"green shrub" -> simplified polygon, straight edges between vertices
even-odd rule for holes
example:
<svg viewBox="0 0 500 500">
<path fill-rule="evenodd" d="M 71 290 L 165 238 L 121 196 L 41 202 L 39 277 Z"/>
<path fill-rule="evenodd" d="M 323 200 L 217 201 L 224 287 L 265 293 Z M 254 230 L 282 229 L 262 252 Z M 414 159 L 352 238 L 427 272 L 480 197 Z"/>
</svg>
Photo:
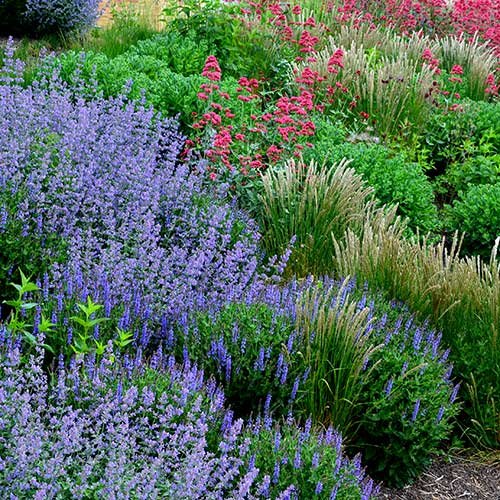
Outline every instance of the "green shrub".
<svg viewBox="0 0 500 500">
<path fill-rule="evenodd" d="M 432 186 L 419 163 L 407 161 L 402 153 L 393 153 L 387 147 L 377 144 L 370 144 L 361 142 L 355 143 L 340 141 L 342 132 L 336 126 L 328 125 L 318 132 L 318 140 L 309 154 L 319 161 L 329 164 L 337 162 L 344 158 L 352 161 L 348 165 L 362 176 L 373 189 L 376 197 L 383 204 L 398 204 L 398 214 L 408 218 L 411 229 L 419 228 L 423 232 L 434 231 L 439 224 Z"/>
<path fill-rule="evenodd" d="M 277 67 L 282 57 L 281 53 L 283 48 L 274 43 L 271 34 L 264 30 L 244 22 L 241 18 L 238 6 L 219 0 L 210 0 L 202 2 L 195 0 L 188 0 L 179 5 L 168 5 L 164 13 L 171 18 L 166 27 L 169 36 L 173 35 L 182 39 L 188 39 L 199 45 L 207 44 L 211 54 L 219 60 L 223 74 L 237 78 L 243 76 L 261 78 L 268 78 L 277 72 Z"/>
<path fill-rule="evenodd" d="M 294 332 L 292 321 L 264 304 L 229 303 L 216 314 L 198 313 L 191 328 L 186 331 L 179 331 L 177 350 L 179 356 L 183 355 L 184 348 L 186 348 L 190 358 L 205 370 L 205 374 L 213 376 L 219 381 L 232 408 L 240 415 L 248 415 L 259 408 L 270 394 L 276 413 L 283 413 L 290 400 L 293 382 L 291 366 L 295 368 L 298 354 L 292 351 Z"/>
<path fill-rule="evenodd" d="M 49 58 L 35 75 L 35 80 L 51 74 L 57 67 L 63 80 L 73 85 L 78 84 L 81 88 L 81 81 L 96 83 L 96 90 L 102 92 L 105 97 L 116 96 L 126 91 L 128 97 L 132 99 L 142 99 L 166 116 L 180 115 L 180 121 L 186 128 L 193 122 L 195 113 L 204 112 L 206 104 L 197 97 L 201 84 L 207 81 L 201 74 L 182 75 L 169 68 L 169 64 L 180 64 L 179 60 L 174 63 L 171 54 L 164 60 L 160 58 L 164 55 L 159 47 L 157 54 L 152 44 L 146 44 L 144 54 L 137 48 L 111 59 L 101 53 L 68 51 L 55 58 Z M 236 80 L 228 78 L 220 83 L 221 90 L 235 96 L 238 85 Z M 151 50 L 151 54 L 146 53 Z"/>
<path fill-rule="evenodd" d="M 422 146 L 427 152 L 429 162 L 435 167 L 437 173 L 444 173 L 447 166 L 455 162 L 461 162 L 478 153 L 487 154 L 500 153 L 500 106 L 494 102 L 464 100 L 459 101 L 459 108 L 455 111 L 450 111 L 447 106 L 443 105 L 434 109 L 427 122 L 425 131 L 421 140 Z"/>
<path fill-rule="evenodd" d="M 458 162 L 450 166 L 446 174 L 446 179 L 455 193 L 464 192 L 468 190 L 472 185 L 493 184 L 500 180 L 500 154 L 494 154 L 492 155 L 480 155 L 474 156 L 462 162 Z"/>
<path fill-rule="evenodd" d="M 465 233 L 464 249 L 474 254 L 478 253 L 487 256 L 490 254 L 495 241 L 500 235 L 500 182 L 493 184 L 488 184 L 471 186 L 466 192 L 461 194 L 459 198 L 453 205 L 450 211 L 452 229 Z"/>
<path fill-rule="evenodd" d="M 272 428 L 257 424 L 246 432 L 250 440 L 250 453 L 256 466 L 263 474 L 267 474 L 269 488 L 264 498 L 300 498 L 307 499 L 314 498 L 323 499 L 334 498 L 338 500 L 355 500 L 376 498 L 379 488 L 361 471 L 359 454 L 351 461 L 343 454 L 342 436 L 331 428 L 319 432 L 311 429 L 311 422 L 308 420 L 303 430 L 288 422 Z M 279 493 L 286 489 L 288 495 Z"/>
<path fill-rule="evenodd" d="M 185 76 L 201 74 L 206 59 L 210 53 L 209 45 L 206 40 L 196 40 L 189 32 L 185 37 L 175 32 L 166 32 L 146 40 L 140 41 L 127 52 L 132 56 L 149 57 L 161 62 L 174 72 Z"/>
<path fill-rule="evenodd" d="M 382 478 L 388 484 L 400 487 L 412 481 L 428 466 L 444 440 L 449 437 L 458 407 L 454 402 L 453 386 L 449 379 L 451 368 L 444 360 L 446 356 L 438 350 L 441 335 L 422 326 L 414 325 L 407 315 L 405 324 L 402 316 L 395 322 L 388 322 L 384 328 L 373 327 L 372 342 L 383 347 L 374 350 L 367 367 L 360 398 L 361 402 L 360 426 L 354 440 L 356 446 L 363 450 L 363 456 L 372 476 Z"/>
</svg>

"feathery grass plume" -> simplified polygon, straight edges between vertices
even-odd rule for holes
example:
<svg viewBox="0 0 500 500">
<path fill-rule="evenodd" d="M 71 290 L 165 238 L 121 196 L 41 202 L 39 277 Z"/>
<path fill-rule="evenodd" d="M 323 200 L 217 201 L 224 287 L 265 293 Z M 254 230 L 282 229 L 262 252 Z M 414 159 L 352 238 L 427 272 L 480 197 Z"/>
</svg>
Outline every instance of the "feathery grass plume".
<svg viewBox="0 0 500 500">
<path fill-rule="evenodd" d="M 362 47 L 366 50 L 370 50 L 376 49 L 376 53 L 393 58 L 397 58 L 404 52 L 411 61 L 417 60 L 421 62 L 422 51 L 426 48 L 431 48 L 433 52 L 438 43 L 421 31 L 412 33 L 407 35 L 402 35 L 390 30 L 364 23 L 358 25 L 355 21 L 350 21 L 349 23 L 340 25 L 338 32 L 331 37 L 330 43 L 335 42 L 338 46 L 348 48 L 354 43 L 357 47 Z"/>
<path fill-rule="evenodd" d="M 440 61 L 442 68 L 449 72 L 454 65 L 460 65 L 463 69 L 465 77 L 468 83 L 467 88 L 467 97 L 474 99 L 483 99 L 486 97 L 485 90 L 487 86 L 486 80 L 489 75 L 495 73 L 498 63 L 498 58 L 496 57 L 494 49 L 487 44 L 480 41 L 477 32 L 471 39 L 464 37 L 463 34 L 458 37 L 454 36 L 447 36 L 439 39 L 436 54 Z"/>
<path fill-rule="evenodd" d="M 260 219 L 263 234 L 262 241 L 268 255 L 281 254 L 286 250 L 292 237 L 297 237 L 287 269 L 288 274 L 303 276 L 310 274 L 320 275 L 329 271 L 332 267 L 333 245 L 332 235 L 339 239 L 348 227 L 355 228 L 361 226 L 367 199 L 374 190 L 365 186 L 361 177 L 356 174 L 353 169 L 347 168 L 348 162 L 344 160 L 329 167 L 317 165 L 314 161 L 307 165 L 300 161 L 288 161 L 283 169 L 274 171 L 270 169 L 263 175 L 263 193 L 259 196 L 262 203 Z"/>
<path fill-rule="evenodd" d="M 347 287 L 350 279 L 346 279 L 340 288 L 332 287 L 325 289 L 321 286 L 310 287 L 299 299 L 296 310 L 296 325 L 303 338 L 303 353 L 305 365 L 310 367 L 310 373 L 307 380 L 302 404 L 307 412 L 311 414 L 314 421 L 320 421 L 327 425 L 333 425 L 345 435 L 354 432 L 356 424 L 353 419 L 362 389 L 361 376 L 364 367 L 375 347 L 370 343 L 368 308 L 359 309 L 357 302 L 349 299 Z"/>
<path fill-rule="evenodd" d="M 379 211 L 368 213 L 363 228 L 358 234 L 349 229 L 344 237 L 334 242 L 336 268 L 339 273 L 352 274 L 374 287 L 384 290 L 389 296 L 406 302 L 410 308 L 425 318 L 429 318 L 443 333 L 444 340 L 452 349 L 452 360 L 466 383 L 469 393 L 463 395 L 466 400 L 465 411 L 469 416 L 467 433 L 474 441 L 484 446 L 497 446 L 500 439 L 499 415 L 497 409 L 500 396 L 500 351 L 498 347 L 498 333 L 500 329 L 500 263 L 496 257 L 500 239 L 495 243 L 489 264 L 478 257 L 459 258 L 460 241 L 455 235 L 450 247 L 443 241 L 437 245 L 431 245 L 425 238 L 418 243 L 403 239 L 405 224 L 395 217 L 394 211 L 385 212 Z"/>
<path fill-rule="evenodd" d="M 425 122 L 429 107 L 425 95 L 432 86 L 433 70 L 416 58 L 407 55 L 404 40 L 393 46 L 392 53 L 386 54 L 376 47 L 368 48 L 353 41 L 348 48 L 340 46 L 334 38 L 330 38 L 328 46 L 316 54 L 316 62 L 295 64 L 294 70 L 300 75 L 306 64 L 324 79 L 322 83 L 325 89 L 330 86 L 334 88 L 338 83 L 348 89 L 350 98 L 354 98 L 356 113 L 364 112 L 376 121 L 377 133 L 390 136 L 398 135 L 402 128 L 409 127 L 418 133 Z M 339 49 L 343 51 L 343 67 L 333 72 L 329 71 L 329 59 Z M 337 91 L 336 95 L 343 95 Z"/>
</svg>

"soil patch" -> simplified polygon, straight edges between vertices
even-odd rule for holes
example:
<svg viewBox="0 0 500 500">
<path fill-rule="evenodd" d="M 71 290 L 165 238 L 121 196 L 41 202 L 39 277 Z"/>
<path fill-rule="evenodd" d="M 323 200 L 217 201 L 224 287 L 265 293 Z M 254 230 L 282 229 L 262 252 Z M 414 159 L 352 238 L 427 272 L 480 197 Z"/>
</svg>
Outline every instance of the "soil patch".
<svg viewBox="0 0 500 500">
<path fill-rule="evenodd" d="M 500 500 L 500 457 L 492 463 L 485 463 L 461 457 L 453 457 L 450 463 L 443 459 L 438 460 L 425 472 L 421 475 L 415 483 L 400 490 L 391 489 L 383 487 L 377 499 L 398 500 L 456 500 L 460 499 L 471 500 Z"/>
</svg>

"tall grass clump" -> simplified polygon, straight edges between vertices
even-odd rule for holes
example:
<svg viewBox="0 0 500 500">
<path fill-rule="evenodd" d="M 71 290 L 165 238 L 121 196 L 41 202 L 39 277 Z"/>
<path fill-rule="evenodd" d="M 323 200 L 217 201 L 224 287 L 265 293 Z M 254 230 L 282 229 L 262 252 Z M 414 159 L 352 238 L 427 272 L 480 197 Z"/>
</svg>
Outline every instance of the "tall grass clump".
<svg viewBox="0 0 500 500">
<path fill-rule="evenodd" d="M 125 52 L 139 41 L 147 39 L 155 35 L 162 29 L 163 25 L 160 21 L 160 7 L 157 1 L 149 0 L 142 0 L 138 2 L 111 2 L 109 8 L 99 21 L 99 29 L 84 41 L 84 49 L 89 50 L 95 50 L 103 53 L 109 57 L 115 57 Z"/>
<path fill-rule="evenodd" d="M 260 198 L 262 203 L 260 220 L 263 234 L 262 239 L 263 246 L 269 255 L 281 254 L 286 250 L 292 238 L 297 238 L 287 268 L 288 273 L 303 276 L 312 273 L 318 276 L 329 271 L 334 250 L 332 236 L 341 237 L 347 228 L 361 225 L 365 200 L 372 191 L 364 185 L 362 180 L 344 161 L 326 168 L 312 161 L 309 165 L 291 160 L 280 170 L 267 170 L 263 177 L 263 191 Z"/>
<path fill-rule="evenodd" d="M 372 211 L 367 214 L 363 229 L 357 234 L 349 229 L 344 238 L 335 241 L 335 263 L 339 273 L 351 273 L 366 281 L 372 286 L 385 291 L 389 296 L 406 302 L 410 308 L 424 318 L 429 318 L 443 333 L 444 340 L 452 349 L 452 360 L 465 383 L 463 393 L 466 403 L 464 410 L 468 416 L 466 433 L 475 443 L 484 446 L 497 446 L 500 439 L 498 404 L 500 396 L 500 351 L 498 347 L 498 333 L 500 329 L 500 264 L 497 259 L 498 239 L 488 263 L 477 257 L 459 258 L 459 242 L 456 236 L 449 247 L 444 241 L 437 245 L 431 245 L 424 239 L 420 242 L 414 242 L 403 239 L 405 224 L 395 217 L 394 212 Z"/>
<path fill-rule="evenodd" d="M 383 136 L 394 137 L 409 127 L 416 133 L 424 126 L 429 107 L 425 95 L 432 86 L 433 76 L 432 68 L 426 65 L 422 65 L 422 61 L 409 56 L 404 49 L 387 53 L 377 47 L 370 48 L 352 41 L 349 47 L 340 46 L 336 40 L 331 37 L 327 46 L 315 55 L 316 62 L 301 63 L 294 66 L 299 75 L 307 65 L 323 79 L 321 84 L 326 89 L 340 85 L 349 90 L 349 98 L 354 101 L 356 114 L 366 113 L 372 121 L 375 120 L 377 133 Z M 342 65 L 333 72 L 330 65 L 331 57 L 339 51 L 342 53 Z M 334 99 L 345 99 L 342 92 L 335 92 Z"/>
<path fill-rule="evenodd" d="M 331 287 L 325 290 L 320 286 L 311 287 L 301 296 L 296 308 L 296 324 L 303 339 L 303 349 L 304 363 L 310 370 L 303 396 L 302 405 L 312 417 L 314 421 L 318 421 L 328 425 L 332 425 L 347 435 L 355 425 L 353 421 L 362 388 L 361 377 L 365 364 L 374 348 L 370 342 L 368 324 L 368 308 L 359 309 L 357 303 L 348 298 L 347 279 L 341 288 Z"/>
<path fill-rule="evenodd" d="M 440 61 L 440 66 L 449 73 L 452 69 L 454 65 L 460 65 L 463 69 L 467 82 L 466 96 L 477 101 L 486 98 L 487 79 L 488 75 L 494 74 L 498 64 L 498 58 L 496 57 L 494 49 L 487 44 L 480 42 L 476 33 L 471 39 L 467 38 L 462 35 L 458 37 L 454 36 L 447 36 L 439 39 L 436 54 Z"/>
</svg>

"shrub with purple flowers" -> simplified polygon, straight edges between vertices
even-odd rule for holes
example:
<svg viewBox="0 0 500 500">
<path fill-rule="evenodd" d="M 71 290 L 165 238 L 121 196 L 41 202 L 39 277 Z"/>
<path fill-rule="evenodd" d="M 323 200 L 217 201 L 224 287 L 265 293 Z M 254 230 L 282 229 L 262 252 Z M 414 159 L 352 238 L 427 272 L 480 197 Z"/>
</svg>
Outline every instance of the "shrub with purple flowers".
<svg viewBox="0 0 500 500">
<path fill-rule="evenodd" d="M 233 302 L 225 305 L 219 312 L 208 312 L 197 315 L 193 326 L 185 333 L 180 331 L 178 337 L 178 349 L 186 349 L 190 357 L 195 360 L 210 374 L 216 377 L 224 387 L 226 396 L 233 410 L 239 415 L 248 415 L 262 406 L 268 397 L 274 413 L 285 413 L 296 396 L 298 388 L 294 381 L 301 379 L 291 371 L 304 368 L 298 359 L 299 354 L 294 343 L 297 337 L 292 318 L 281 311 L 260 302 L 250 304 Z"/>
<path fill-rule="evenodd" d="M 361 424 L 354 441 L 363 452 L 363 458 L 372 476 L 384 478 L 385 483 L 401 486 L 413 481 L 431 462 L 433 455 L 438 453 L 441 445 L 450 435 L 454 419 L 459 408 L 455 401 L 458 389 L 451 381 L 452 365 L 446 361 L 449 351 L 441 351 L 441 334 L 424 325 L 416 323 L 407 312 L 394 321 L 388 320 L 386 314 L 373 324 L 372 333 L 373 341 L 381 344 L 381 348 L 374 351 L 367 365 L 362 390 Z"/>
<path fill-rule="evenodd" d="M 18 84 L 20 68 L 8 56 L 1 77 L 5 85 L 0 86 L 0 126 L 4 132 L 0 139 L 0 208 L 2 215 L 0 229 L 0 249 L 3 273 L 0 277 L 4 287 L 10 271 L 21 265 L 26 272 L 40 276 L 45 269 L 57 280 L 67 272 L 85 277 L 107 277 L 109 296 L 116 301 L 128 296 L 131 289 L 138 288 L 154 309 L 162 308 L 167 315 L 224 301 L 229 297 L 238 297 L 255 277 L 259 258 L 255 225 L 220 196 L 204 187 L 199 172 L 177 162 L 184 140 L 175 121 L 158 119 L 154 111 L 122 98 L 85 100 L 54 77 L 47 81 L 25 88 Z M 32 244 L 30 254 L 20 242 Z"/>
<path fill-rule="evenodd" d="M 0 32 L 10 35 L 17 34 L 45 34 L 49 33 L 62 34 L 86 31 L 96 23 L 100 10 L 100 0 L 0 0 L 0 14 L 4 14 L 0 27 Z"/>
</svg>

